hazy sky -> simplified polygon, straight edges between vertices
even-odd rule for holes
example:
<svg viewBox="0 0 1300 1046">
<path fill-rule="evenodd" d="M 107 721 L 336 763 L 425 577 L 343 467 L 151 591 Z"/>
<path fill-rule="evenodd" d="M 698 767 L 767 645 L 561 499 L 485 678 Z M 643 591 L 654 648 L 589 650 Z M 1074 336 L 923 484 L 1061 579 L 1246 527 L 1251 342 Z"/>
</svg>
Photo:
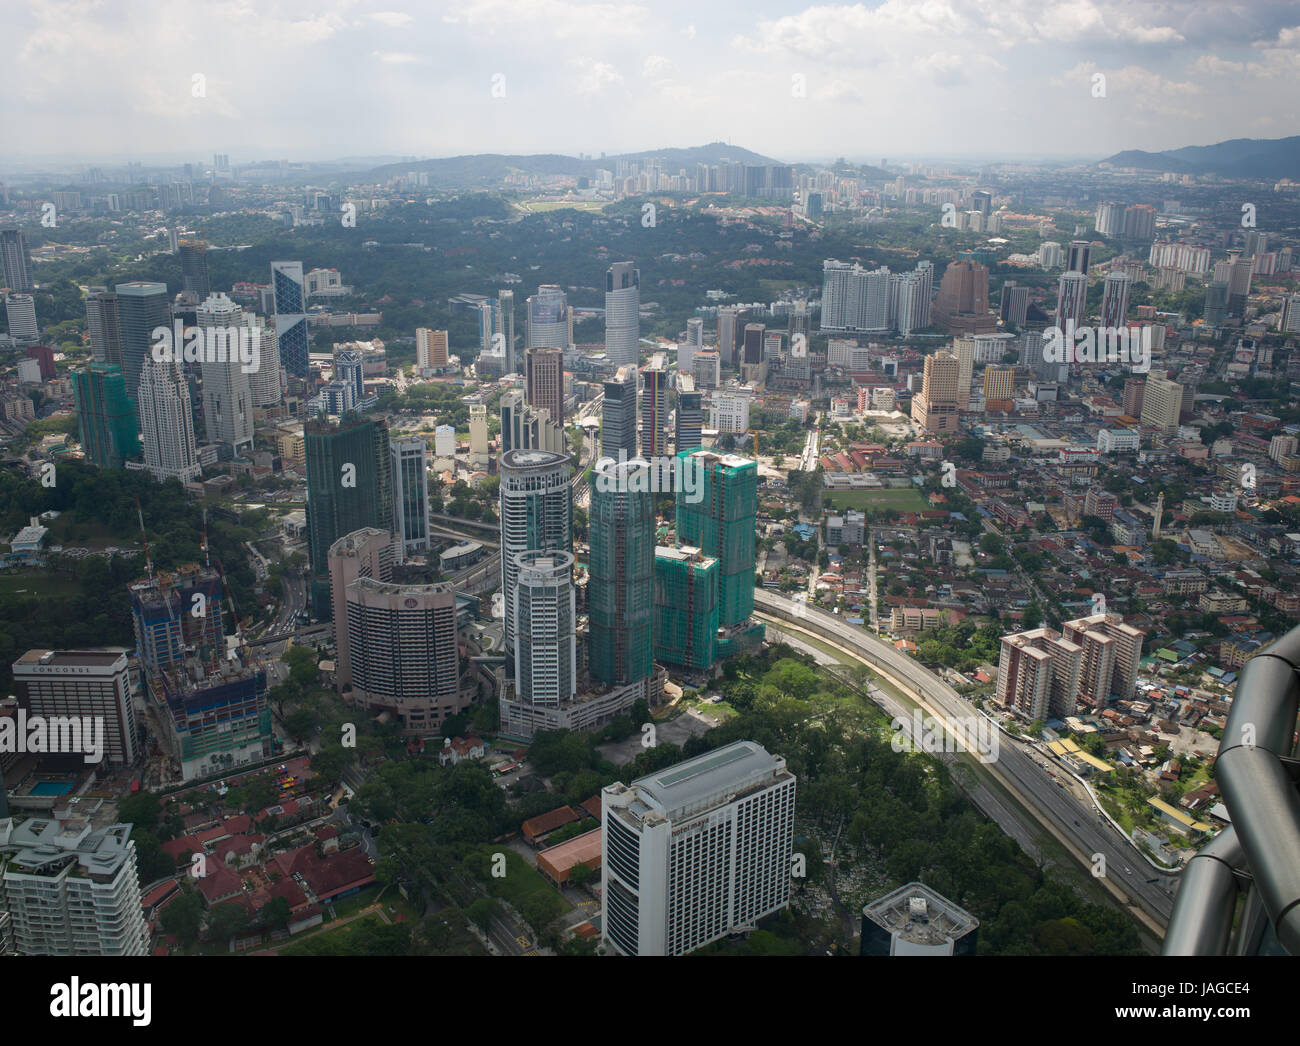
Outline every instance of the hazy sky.
<svg viewBox="0 0 1300 1046">
<path fill-rule="evenodd" d="M 612 1 L 496 0 L 411 4 L 390 0 L 120 0 L 10 0 L 4 24 L 6 60 L 0 63 L 5 153 L 25 157 L 231 156 L 232 162 L 386 154 L 440 156 L 477 152 L 617 152 L 691 145 L 722 139 L 786 160 L 988 154 L 1101 156 L 1125 148 L 1164 149 L 1237 137 L 1280 137 L 1299 133 L 1295 90 L 1300 78 L 1300 3 L 1112 0 L 918 0 L 806 5 L 794 0 Z M 1106 73 L 1106 97 L 1093 98 L 1094 72 Z M 195 74 L 204 76 L 204 97 L 194 97 Z"/>
</svg>

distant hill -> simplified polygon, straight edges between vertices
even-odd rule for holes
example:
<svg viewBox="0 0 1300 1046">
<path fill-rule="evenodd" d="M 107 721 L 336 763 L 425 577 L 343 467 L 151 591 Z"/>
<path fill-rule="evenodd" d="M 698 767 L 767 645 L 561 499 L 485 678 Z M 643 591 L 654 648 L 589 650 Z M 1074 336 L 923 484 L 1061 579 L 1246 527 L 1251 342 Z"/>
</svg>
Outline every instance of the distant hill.
<svg viewBox="0 0 1300 1046">
<path fill-rule="evenodd" d="M 683 168 L 691 172 L 697 163 L 720 163 L 726 161 L 760 164 L 781 162 L 721 141 L 697 147 L 664 149 L 586 159 L 554 154 L 514 155 L 480 154 L 388 164 L 371 170 L 363 176 L 366 180 L 379 181 L 412 171 L 428 174 L 431 188 L 473 188 L 497 185 L 509 174 L 592 176 L 599 167 L 610 170 L 618 160 L 641 161 L 652 158 L 661 158 L 667 171 L 674 173 Z"/>
<path fill-rule="evenodd" d="M 1118 166 L 1179 173 L 1212 174 L 1228 177 L 1273 179 L 1284 178 L 1300 178 L 1300 135 L 1281 139 L 1234 139 L 1207 146 L 1194 146 L 1160 152 L 1128 150 L 1116 154 L 1103 161 Z"/>
</svg>

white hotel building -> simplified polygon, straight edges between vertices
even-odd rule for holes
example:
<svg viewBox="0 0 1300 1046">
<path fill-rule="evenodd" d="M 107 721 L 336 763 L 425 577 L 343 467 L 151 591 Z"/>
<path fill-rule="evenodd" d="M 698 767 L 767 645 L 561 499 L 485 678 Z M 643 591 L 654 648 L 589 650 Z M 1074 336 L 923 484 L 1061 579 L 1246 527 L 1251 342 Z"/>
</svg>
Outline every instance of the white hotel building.
<svg viewBox="0 0 1300 1046">
<path fill-rule="evenodd" d="M 617 783 L 602 789 L 602 930 L 605 943 L 623 955 L 683 955 L 733 932 L 754 928 L 759 920 L 789 905 L 796 781 L 783 760 L 752 741 L 739 741 L 634 781 L 630 786 Z"/>
</svg>

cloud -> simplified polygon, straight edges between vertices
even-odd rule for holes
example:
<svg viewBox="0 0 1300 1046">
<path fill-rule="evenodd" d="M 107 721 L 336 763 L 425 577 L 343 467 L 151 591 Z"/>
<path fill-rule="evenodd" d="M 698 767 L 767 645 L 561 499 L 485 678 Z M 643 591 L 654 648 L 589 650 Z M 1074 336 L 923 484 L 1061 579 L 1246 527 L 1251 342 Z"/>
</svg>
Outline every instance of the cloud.
<svg viewBox="0 0 1300 1046">
<path fill-rule="evenodd" d="M 381 63 L 397 65 L 414 63 L 420 61 L 419 55 L 403 52 L 386 52 L 377 50 L 371 52 L 371 57 L 378 59 Z"/>
<path fill-rule="evenodd" d="M 613 66 L 607 63 L 588 58 L 578 58 L 570 61 L 569 65 L 576 69 L 578 74 L 575 83 L 575 90 L 580 94 L 602 94 L 609 87 L 623 84 L 623 77 Z"/>
<path fill-rule="evenodd" d="M 409 23 L 413 20 L 411 15 L 401 12 L 391 11 L 371 12 L 369 18 L 391 28 L 399 28 Z"/>
</svg>

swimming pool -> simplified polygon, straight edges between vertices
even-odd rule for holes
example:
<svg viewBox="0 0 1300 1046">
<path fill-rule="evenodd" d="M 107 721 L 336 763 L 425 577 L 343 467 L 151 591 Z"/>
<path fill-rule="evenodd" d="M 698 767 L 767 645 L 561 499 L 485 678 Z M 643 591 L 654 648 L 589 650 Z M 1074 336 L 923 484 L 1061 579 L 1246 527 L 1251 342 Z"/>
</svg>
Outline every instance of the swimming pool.
<svg viewBox="0 0 1300 1046">
<path fill-rule="evenodd" d="M 71 791 L 76 783 L 71 781 L 47 781 L 40 782 L 33 786 L 29 794 L 33 796 L 56 796 L 63 795 Z"/>
</svg>

